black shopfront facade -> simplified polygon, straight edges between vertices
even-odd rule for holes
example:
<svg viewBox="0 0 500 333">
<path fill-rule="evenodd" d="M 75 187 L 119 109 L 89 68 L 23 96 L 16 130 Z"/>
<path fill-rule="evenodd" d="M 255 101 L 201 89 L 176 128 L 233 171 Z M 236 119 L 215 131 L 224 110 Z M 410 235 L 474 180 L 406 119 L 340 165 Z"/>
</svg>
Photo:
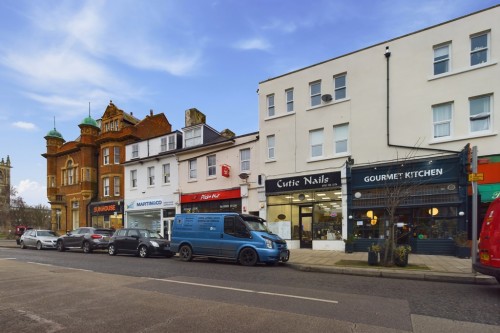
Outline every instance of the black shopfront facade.
<svg viewBox="0 0 500 333">
<path fill-rule="evenodd" d="M 454 255 L 455 247 L 454 239 L 458 231 L 466 231 L 468 222 L 467 187 L 467 175 L 463 160 L 458 156 L 436 159 L 424 159 L 360 167 L 351 167 L 347 169 L 348 185 L 348 232 L 356 237 L 354 251 L 365 252 L 370 244 L 387 238 L 389 234 L 388 198 L 394 196 L 399 199 L 395 214 L 394 233 L 398 244 L 409 244 L 412 248 L 412 253 L 427 254 Z"/>
</svg>

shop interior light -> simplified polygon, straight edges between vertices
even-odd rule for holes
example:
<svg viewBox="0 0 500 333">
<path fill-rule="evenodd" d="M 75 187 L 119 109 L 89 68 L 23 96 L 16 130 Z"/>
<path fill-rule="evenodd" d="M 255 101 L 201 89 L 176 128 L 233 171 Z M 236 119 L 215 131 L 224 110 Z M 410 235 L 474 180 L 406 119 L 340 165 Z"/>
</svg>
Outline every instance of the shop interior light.
<svg viewBox="0 0 500 333">
<path fill-rule="evenodd" d="M 438 208 L 434 208 L 436 207 L 429 209 L 428 213 L 430 214 L 428 215 L 436 216 L 439 212 Z"/>
</svg>

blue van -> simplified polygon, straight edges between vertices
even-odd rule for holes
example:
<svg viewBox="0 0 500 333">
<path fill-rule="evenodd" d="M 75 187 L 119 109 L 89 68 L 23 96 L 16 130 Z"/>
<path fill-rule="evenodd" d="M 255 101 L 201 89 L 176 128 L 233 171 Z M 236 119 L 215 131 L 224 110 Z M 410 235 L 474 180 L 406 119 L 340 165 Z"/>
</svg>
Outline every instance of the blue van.
<svg viewBox="0 0 500 333">
<path fill-rule="evenodd" d="M 288 261 L 290 253 L 284 240 L 277 235 L 270 232 L 264 224 L 265 220 L 256 216 L 229 212 L 227 213 L 201 213 L 177 214 L 172 224 L 171 251 L 179 254 L 181 261 L 191 261 L 196 255 L 210 258 L 233 259 L 245 266 L 254 266 L 258 261 L 271 265 L 280 262 Z"/>
</svg>

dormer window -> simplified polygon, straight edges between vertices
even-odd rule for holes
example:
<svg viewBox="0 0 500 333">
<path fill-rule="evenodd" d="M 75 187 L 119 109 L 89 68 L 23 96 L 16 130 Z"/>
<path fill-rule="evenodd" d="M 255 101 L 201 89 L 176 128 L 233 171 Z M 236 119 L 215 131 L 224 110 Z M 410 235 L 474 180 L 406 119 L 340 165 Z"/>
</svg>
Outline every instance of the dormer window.
<svg viewBox="0 0 500 333">
<path fill-rule="evenodd" d="M 202 143 L 201 131 L 202 133 L 201 127 L 196 127 L 198 128 L 195 128 L 184 131 L 184 147 L 190 147 L 198 145 Z"/>
</svg>

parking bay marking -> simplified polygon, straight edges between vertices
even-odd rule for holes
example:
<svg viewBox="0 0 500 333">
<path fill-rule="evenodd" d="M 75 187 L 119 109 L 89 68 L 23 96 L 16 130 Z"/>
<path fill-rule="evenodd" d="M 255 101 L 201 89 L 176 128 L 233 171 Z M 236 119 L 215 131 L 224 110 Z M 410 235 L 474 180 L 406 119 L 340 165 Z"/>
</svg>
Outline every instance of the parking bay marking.
<svg viewBox="0 0 500 333">
<path fill-rule="evenodd" d="M 328 303 L 338 304 L 338 301 L 300 296 L 296 295 L 292 295 L 276 293 L 260 291 L 245 289 L 226 287 L 221 286 L 189 282 L 166 279 L 150 278 L 152 280 L 181 284 L 196 286 L 210 288 L 221 289 L 240 292 L 253 293 L 273 296 L 293 298 L 312 301 Z"/>
</svg>

